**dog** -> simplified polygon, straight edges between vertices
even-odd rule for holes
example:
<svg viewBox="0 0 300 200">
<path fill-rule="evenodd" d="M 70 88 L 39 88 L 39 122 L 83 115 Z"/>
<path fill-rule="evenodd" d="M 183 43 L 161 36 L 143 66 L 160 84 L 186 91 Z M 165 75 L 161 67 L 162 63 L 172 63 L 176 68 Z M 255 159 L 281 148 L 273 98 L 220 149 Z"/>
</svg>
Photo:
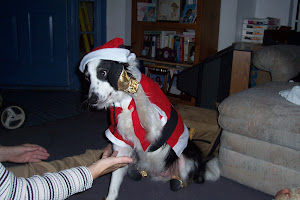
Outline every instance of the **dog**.
<svg viewBox="0 0 300 200">
<path fill-rule="evenodd" d="M 127 174 L 131 179 L 138 181 L 145 175 L 156 181 L 170 181 L 170 186 L 171 190 L 176 191 L 184 187 L 193 182 L 198 183 L 202 183 L 206 180 L 216 181 L 220 176 L 220 172 L 217 159 L 215 158 L 208 161 L 203 158 L 200 150 L 194 143 L 189 140 L 189 131 L 182 121 L 181 117 L 160 88 L 153 80 L 140 72 L 138 63 L 134 54 L 124 47 L 122 39 L 116 38 L 86 55 L 81 61 L 80 68 L 84 75 L 90 82 L 89 92 L 87 101 L 89 105 L 98 109 L 110 109 L 110 114 L 111 126 L 105 131 L 106 136 L 113 144 L 113 148 L 118 151 L 118 156 L 129 156 L 133 158 L 133 162 L 126 167 L 120 168 L 113 172 L 109 189 L 107 200 L 115 200 L 118 196 L 118 192 L 124 176 Z"/>
</svg>

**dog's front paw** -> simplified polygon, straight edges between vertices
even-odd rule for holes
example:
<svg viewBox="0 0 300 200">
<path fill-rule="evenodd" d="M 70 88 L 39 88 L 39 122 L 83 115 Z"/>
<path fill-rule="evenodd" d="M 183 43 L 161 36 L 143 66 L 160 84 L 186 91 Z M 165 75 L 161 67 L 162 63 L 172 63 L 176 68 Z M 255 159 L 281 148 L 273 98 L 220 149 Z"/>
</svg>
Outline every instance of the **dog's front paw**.
<svg viewBox="0 0 300 200">
<path fill-rule="evenodd" d="M 117 198 L 117 196 L 113 195 L 109 195 L 106 197 L 104 197 L 104 200 L 116 200 Z"/>
</svg>

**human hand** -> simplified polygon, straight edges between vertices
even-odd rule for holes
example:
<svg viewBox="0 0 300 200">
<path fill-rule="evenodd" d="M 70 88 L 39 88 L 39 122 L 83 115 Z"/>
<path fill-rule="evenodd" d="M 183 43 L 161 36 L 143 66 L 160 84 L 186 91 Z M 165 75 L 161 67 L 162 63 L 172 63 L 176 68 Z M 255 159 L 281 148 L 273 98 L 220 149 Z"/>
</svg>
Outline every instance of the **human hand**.
<svg viewBox="0 0 300 200">
<path fill-rule="evenodd" d="M 112 153 L 113 148 L 112 150 L 112 144 L 110 143 L 102 150 L 104 151 L 102 155 L 102 158 L 106 158 L 110 156 L 113 152 Z"/>
<path fill-rule="evenodd" d="M 40 162 L 40 161 L 48 159 L 50 155 L 47 151 L 47 150 L 42 147 L 38 145 L 32 144 L 21 144 L 23 145 L 13 146 L 1 146 L 0 149 L 0 161 L 3 162 L 9 161 L 10 162 L 18 163 L 35 162 Z"/>
<path fill-rule="evenodd" d="M 125 156 L 116 157 L 118 153 L 117 151 L 114 151 L 112 155 L 110 157 L 102 158 L 89 166 L 88 167 L 94 179 L 98 178 L 98 177 L 108 173 L 116 170 L 117 169 L 125 166 L 133 161 L 132 158 Z"/>
<path fill-rule="evenodd" d="M 285 188 L 281 190 L 276 193 L 275 198 L 276 200 L 277 196 L 279 199 L 279 195 L 280 196 L 284 197 L 283 196 L 287 197 L 283 199 L 291 198 L 290 197 L 290 190 L 287 188 Z"/>
</svg>

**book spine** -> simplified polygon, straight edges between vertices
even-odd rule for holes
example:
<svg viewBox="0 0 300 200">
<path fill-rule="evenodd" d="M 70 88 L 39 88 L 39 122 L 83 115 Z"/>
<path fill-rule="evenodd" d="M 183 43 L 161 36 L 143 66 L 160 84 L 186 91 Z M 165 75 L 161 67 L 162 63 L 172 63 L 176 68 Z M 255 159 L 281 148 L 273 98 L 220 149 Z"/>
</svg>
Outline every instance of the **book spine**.
<svg viewBox="0 0 300 200">
<path fill-rule="evenodd" d="M 169 46 L 167 46 L 171 49 L 174 49 L 174 34 L 169 34 L 168 42 Z"/>
<path fill-rule="evenodd" d="M 175 45 L 174 49 L 176 53 L 176 62 L 179 62 L 180 60 L 180 40 L 179 36 L 174 36 L 175 40 Z"/>
<path fill-rule="evenodd" d="M 184 62 L 187 62 L 188 60 L 188 50 L 189 42 L 192 42 L 192 39 L 189 37 L 184 36 Z"/>
<path fill-rule="evenodd" d="M 180 62 L 184 62 L 184 37 L 180 37 Z"/>
<path fill-rule="evenodd" d="M 155 49 L 156 43 L 156 36 L 152 36 L 151 49 L 151 58 L 155 58 L 156 48 Z"/>
</svg>

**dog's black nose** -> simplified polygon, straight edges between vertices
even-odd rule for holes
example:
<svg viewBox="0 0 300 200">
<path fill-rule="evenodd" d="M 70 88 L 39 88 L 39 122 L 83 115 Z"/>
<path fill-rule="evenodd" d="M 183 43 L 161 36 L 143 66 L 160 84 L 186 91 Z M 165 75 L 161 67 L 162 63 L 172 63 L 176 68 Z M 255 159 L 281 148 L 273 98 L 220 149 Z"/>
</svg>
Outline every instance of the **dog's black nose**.
<svg viewBox="0 0 300 200">
<path fill-rule="evenodd" d="M 92 104 L 97 104 L 98 99 L 98 95 L 97 97 L 96 93 L 93 92 L 89 98 L 88 101 L 88 103 L 94 105 Z"/>
</svg>

